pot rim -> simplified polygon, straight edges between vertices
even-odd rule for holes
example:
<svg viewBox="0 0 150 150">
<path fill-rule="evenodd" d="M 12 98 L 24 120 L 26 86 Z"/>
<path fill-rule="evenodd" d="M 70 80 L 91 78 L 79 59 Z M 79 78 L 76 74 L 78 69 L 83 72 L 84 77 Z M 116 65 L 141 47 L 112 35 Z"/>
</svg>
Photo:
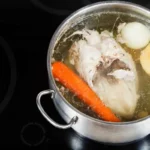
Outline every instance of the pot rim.
<svg viewBox="0 0 150 150">
<path fill-rule="evenodd" d="M 64 19 L 56 29 L 51 39 L 48 47 L 47 58 L 47 64 L 48 78 L 50 81 L 51 88 L 58 94 L 65 103 L 67 105 L 74 111 L 77 113 L 79 113 L 82 117 L 86 117 L 86 119 L 93 121 L 97 123 L 109 124 L 118 126 L 121 125 L 129 125 L 137 123 L 140 123 L 148 120 L 149 118 L 150 120 L 150 115 L 148 116 L 137 120 L 125 122 L 110 122 L 98 119 L 95 118 L 88 115 L 84 113 L 83 113 L 76 108 L 67 101 L 59 91 L 56 84 L 52 74 L 52 72 L 50 68 L 52 67 L 51 64 L 51 60 L 53 52 L 52 52 L 57 42 L 57 38 L 60 31 L 61 32 L 62 29 L 65 23 L 69 20 L 74 17 L 78 14 L 82 12 L 84 9 L 84 12 L 87 8 L 87 10 L 97 5 L 101 6 L 110 5 L 123 5 L 128 7 L 129 6 L 134 8 L 137 9 L 137 8 L 142 11 L 150 14 L 150 10 L 149 9 L 142 6 L 141 5 L 130 2 L 122 1 L 100 1 L 102 2 L 98 2 L 87 5 L 78 9 L 69 15 L 69 16 Z"/>
</svg>

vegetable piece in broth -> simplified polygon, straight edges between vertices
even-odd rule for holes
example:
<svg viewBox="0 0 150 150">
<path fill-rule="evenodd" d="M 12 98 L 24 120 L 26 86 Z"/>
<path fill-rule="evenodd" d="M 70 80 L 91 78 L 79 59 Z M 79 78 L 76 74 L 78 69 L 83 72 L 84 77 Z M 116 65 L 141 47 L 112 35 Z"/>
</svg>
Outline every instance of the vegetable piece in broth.
<svg viewBox="0 0 150 150">
<path fill-rule="evenodd" d="M 52 69 L 53 75 L 55 79 L 59 79 L 58 81 L 63 84 L 63 85 L 74 93 L 83 101 L 89 106 L 90 106 L 92 110 L 98 114 L 101 118 L 107 121 L 116 122 L 120 122 L 120 121 L 113 113 L 109 108 L 104 105 L 98 97 L 90 88 L 86 83 L 64 64 L 61 62 L 55 62 L 54 64 L 53 62 Z"/>
</svg>

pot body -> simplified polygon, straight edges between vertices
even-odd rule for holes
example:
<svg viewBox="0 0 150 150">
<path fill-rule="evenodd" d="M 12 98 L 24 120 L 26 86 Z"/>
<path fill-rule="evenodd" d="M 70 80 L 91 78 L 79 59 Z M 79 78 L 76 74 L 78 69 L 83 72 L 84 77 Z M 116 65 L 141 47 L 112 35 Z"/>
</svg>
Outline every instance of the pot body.
<svg viewBox="0 0 150 150">
<path fill-rule="evenodd" d="M 131 3 L 121 2 L 100 2 L 102 3 L 98 3 L 87 6 L 77 11 L 69 16 L 58 28 L 52 38 L 49 46 L 47 58 L 47 65 L 49 81 L 50 89 L 54 90 L 53 101 L 57 110 L 64 120 L 68 123 L 73 117 L 77 116 L 78 120 L 77 120 L 72 124 L 68 126 L 62 128 L 65 129 L 71 127 L 77 132 L 81 135 L 88 138 L 99 142 L 110 143 L 123 143 L 135 141 L 140 139 L 143 138 L 149 134 L 150 134 L 150 117 L 144 118 L 136 121 L 117 123 L 111 123 L 104 121 L 98 120 L 88 116 L 80 112 L 70 104 L 69 103 L 61 94 L 56 86 L 55 82 L 52 75 L 51 68 L 51 60 L 55 46 L 57 42 L 63 34 L 83 17 L 94 12 L 112 11 L 114 10 L 117 12 L 122 12 L 126 13 L 137 14 L 145 19 L 150 25 L 150 11 L 140 6 Z M 44 116 L 49 122 L 55 126 L 60 128 L 60 126 L 59 125 L 55 123 L 44 114 Z M 42 109 L 41 112 L 43 111 Z"/>
<path fill-rule="evenodd" d="M 57 110 L 61 116 L 67 123 L 75 116 L 79 117 L 78 118 L 77 122 L 71 127 L 78 133 L 83 136 L 95 141 L 112 144 L 120 144 L 124 143 L 133 142 L 137 140 L 139 140 L 145 137 L 149 134 L 150 134 L 150 118 L 145 119 L 141 121 L 131 123 L 119 124 L 120 123 L 115 124 L 102 122 L 97 122 L 96 118 L 91 120 L 88 116 L 79 113 L 75 111 L 66 104 L 59 95 L 56 94 L 54 99 L 53 101 Z"/>
</svg>

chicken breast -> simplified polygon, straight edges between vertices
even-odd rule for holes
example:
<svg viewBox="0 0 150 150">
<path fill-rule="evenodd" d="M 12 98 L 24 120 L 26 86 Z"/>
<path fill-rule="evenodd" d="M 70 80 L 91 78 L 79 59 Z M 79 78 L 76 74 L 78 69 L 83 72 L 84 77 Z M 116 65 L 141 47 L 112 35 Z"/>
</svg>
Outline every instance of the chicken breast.
<svg viewBox="0 0 150 150">
<path fill-rule="evenodd" d="M 96 94 L 98 95 L 105 105 L 112 109 L 113 112 L 122 117 L 127 118 L 132 118 L 136 107 L 137 101 L 139 97 L 138 92 L 138 77 L 135 65 L 130 54 L 127 53 L 116 41 L 113 37 L 111 33 L 107 31 L 103 31 L 100 35 L 97 31 L 85 29 L 81 31 L 76 31 L 72 36 L 76 34 L 82 35 L 82 39 L 73 43 L 69 51 L 69 59 L 71 64 L 75 66 L 76 69 L 79 74 Z"/>
</svg>

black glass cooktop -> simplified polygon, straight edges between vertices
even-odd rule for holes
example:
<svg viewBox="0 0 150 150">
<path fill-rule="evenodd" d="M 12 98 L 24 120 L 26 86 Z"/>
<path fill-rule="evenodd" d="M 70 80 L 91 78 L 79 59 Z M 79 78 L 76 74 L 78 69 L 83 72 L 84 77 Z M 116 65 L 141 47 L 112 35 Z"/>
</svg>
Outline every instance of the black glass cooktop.
<svg viewBox="0 0 150 150">
<path fill-rule="evenodd" d="M 67 150 L 73 149 L 74 150 L 146 150 L 150 150 L 150 136 L 149 136 L 138 142 L 120 146 L 113 146 L 97 143 L 81 137 L 71 129 L 65 130 L 58 129 L 50 125 L 42 116 L 37 108 L 35 100 L 38 93 L 43 90 L 49 88 L 48 83 L 48 78 L 46 66 L 46 59 L 49 42 L 55 30 L 65 17 L 75 10 L 90 3 L 96 2 L 96 0 L 12 0 L 0 0 L 0 35 L 1 69 L 1 87 L 0 112 L 0 149 L 15 148 L 38 148 L 47 150 L 50 149 L 55 149 L 59 148 Z M 64 124 L 66 123 L 64 122 L 56 110 L 48 95 L 43 98 L 43 104 L 45 109 L 52 118 L 59 123 Z M 143 0 L 142 2 L 135 0 L 131 1 L 142 5 L 150 9 L 150 4 L 149 0 Z"/>
</svg>

